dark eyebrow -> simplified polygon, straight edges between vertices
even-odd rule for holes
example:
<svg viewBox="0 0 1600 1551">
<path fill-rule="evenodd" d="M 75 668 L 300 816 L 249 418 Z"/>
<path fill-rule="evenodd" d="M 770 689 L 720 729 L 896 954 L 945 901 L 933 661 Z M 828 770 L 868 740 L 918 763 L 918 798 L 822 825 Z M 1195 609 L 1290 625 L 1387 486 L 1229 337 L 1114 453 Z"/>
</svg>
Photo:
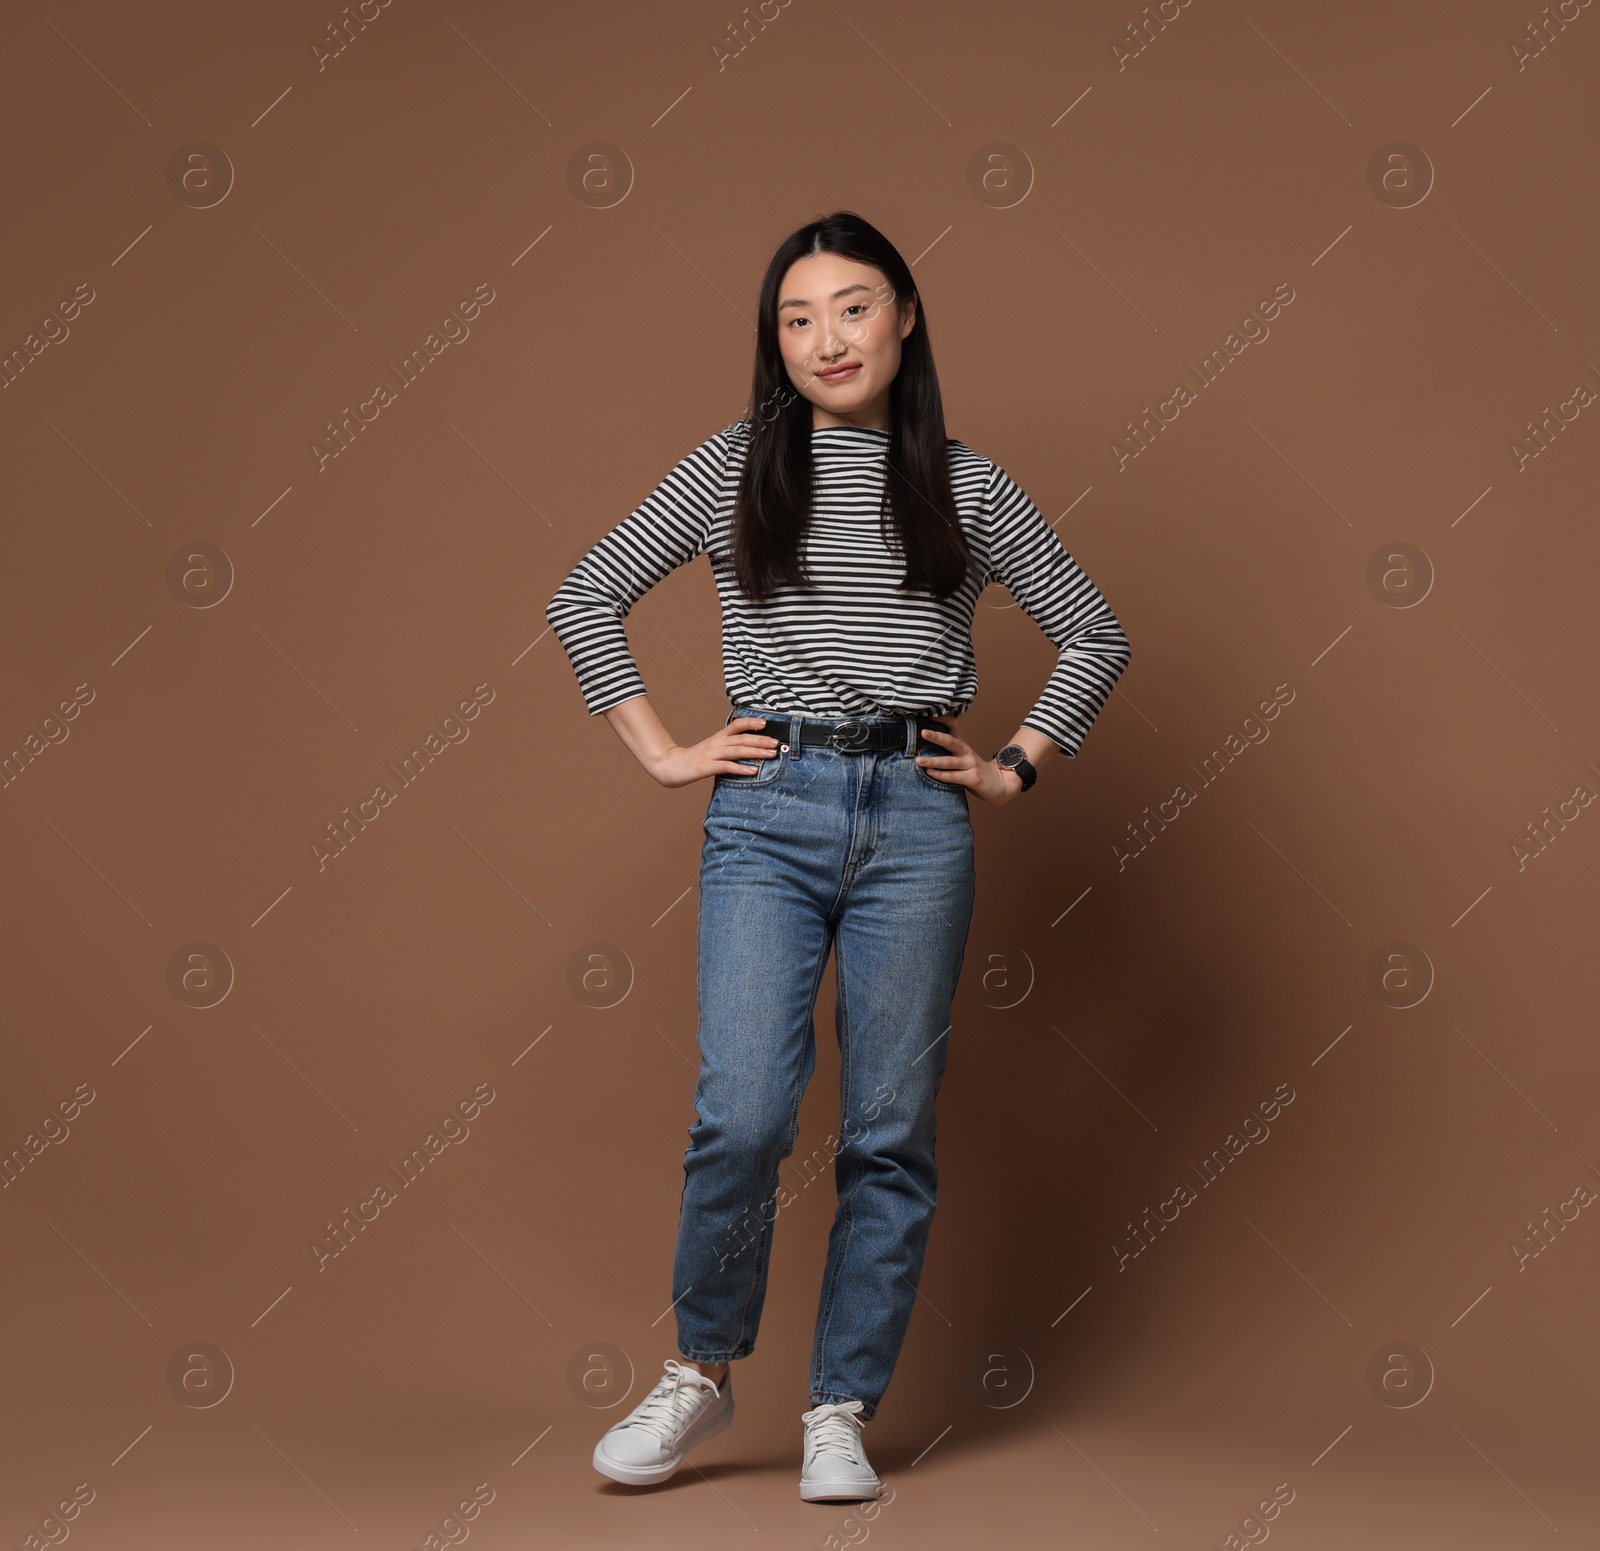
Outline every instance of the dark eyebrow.
<svg viewBox="0 0 1600 1551">
<path fill-rule="evenodd" d="M 835 301 L 849 294 L 860 291 L 871 292 L 871 288 L 864 284 L 858 283 L 846 287 L 832 293 L 828 300 Z M 779 303 L 778 310 L 790 307 L 808 307 L 810 304 L 808 300 L 800 298 L 790 298 Z"/>
</svg>

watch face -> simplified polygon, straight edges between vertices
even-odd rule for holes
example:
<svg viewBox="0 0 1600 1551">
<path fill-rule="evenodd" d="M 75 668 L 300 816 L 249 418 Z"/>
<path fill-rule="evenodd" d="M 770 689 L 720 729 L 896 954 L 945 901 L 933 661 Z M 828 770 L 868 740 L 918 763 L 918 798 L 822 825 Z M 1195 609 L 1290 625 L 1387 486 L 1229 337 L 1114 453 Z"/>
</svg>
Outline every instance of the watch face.
<svg viewBox="0 0 1600 1551">
<path fill-rule="evenodd" d="M 1003 767 L 1013 767 L 1026 758 L 1026 750 L 1019 744 L 1007 744 L 995 756 L 996 762 Z"/>
</svg>

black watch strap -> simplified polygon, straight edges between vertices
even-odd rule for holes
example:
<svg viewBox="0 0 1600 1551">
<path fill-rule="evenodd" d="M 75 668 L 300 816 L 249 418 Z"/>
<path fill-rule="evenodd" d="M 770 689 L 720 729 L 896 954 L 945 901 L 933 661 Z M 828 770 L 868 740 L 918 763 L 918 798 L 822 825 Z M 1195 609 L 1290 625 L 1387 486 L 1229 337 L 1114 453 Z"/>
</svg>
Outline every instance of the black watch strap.
<svg viewBox="0 0 1600 1551">
<path fill-rule="evenodd" d="M 1022 783 L 1022 791 L 1026 792 L 1034 783 L 1037 777 L 1036 769 L 1026 757 L 1026 753 L 1020 744 L 1008 744 L 998 751 L 995 757 L 996 761 L 1001 767 L 1015 770 Z"/>
</svg>

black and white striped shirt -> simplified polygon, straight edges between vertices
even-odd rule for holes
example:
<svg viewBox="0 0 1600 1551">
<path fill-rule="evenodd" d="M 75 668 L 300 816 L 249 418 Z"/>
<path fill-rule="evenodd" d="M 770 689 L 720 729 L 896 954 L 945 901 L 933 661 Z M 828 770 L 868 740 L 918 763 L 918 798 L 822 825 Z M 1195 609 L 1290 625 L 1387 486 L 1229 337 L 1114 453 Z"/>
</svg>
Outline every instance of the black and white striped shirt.
<svg viewBox="0 0 1600 1551">
<path fill-rule="evenodd" d="M 894 590 L 905 566 L 884 544 L 878 522 L 889 431 L 854 427 L 813 429 L 814 501 L 803 558 L 818 591 L 782 587 L 765 603 L 752 603 L 737 586 L 730 545 L 733 504 L 752 427 L 745 419 L 711 436 L 679 462 L 635 511 L 592 546 L 551 597 L 545 614 L 570 658 L 590 715 L 646 692 L 622 622 L 638 598 L 675 568 L 704 553 L 709 556 L 721 603 L 723 667 L 730 704 L 751 704 L 816 716 L 960 715 L 976 696 L 979 681 L 970 630 L 978 597 L 990 580 L 1003 584 L 1059 650 L 1058 660 L 1037 702 L 1022 721 L 1074 756 L 1131 657 L 1130 643 L 1111 609 L 1025 493 L 999 466 L 953 438 L 948 443 L 952 487 L 964 532 L 981 569 L 948 599 Z"/>
</svg>

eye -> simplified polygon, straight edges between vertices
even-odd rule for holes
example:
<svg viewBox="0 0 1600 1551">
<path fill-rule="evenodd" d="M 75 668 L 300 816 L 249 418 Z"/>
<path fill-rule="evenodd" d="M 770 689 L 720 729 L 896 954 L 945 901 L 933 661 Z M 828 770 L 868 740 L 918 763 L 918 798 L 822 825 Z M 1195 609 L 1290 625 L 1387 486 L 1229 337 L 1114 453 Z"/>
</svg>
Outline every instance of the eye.
<svg viewBox="0 0 1600 1551">
<path fill-rule="evenodd" d="M 866 304 L 853 304 L 845 310 L 847 315 L 852 312 L 866 310 Z"/>
</svg>

